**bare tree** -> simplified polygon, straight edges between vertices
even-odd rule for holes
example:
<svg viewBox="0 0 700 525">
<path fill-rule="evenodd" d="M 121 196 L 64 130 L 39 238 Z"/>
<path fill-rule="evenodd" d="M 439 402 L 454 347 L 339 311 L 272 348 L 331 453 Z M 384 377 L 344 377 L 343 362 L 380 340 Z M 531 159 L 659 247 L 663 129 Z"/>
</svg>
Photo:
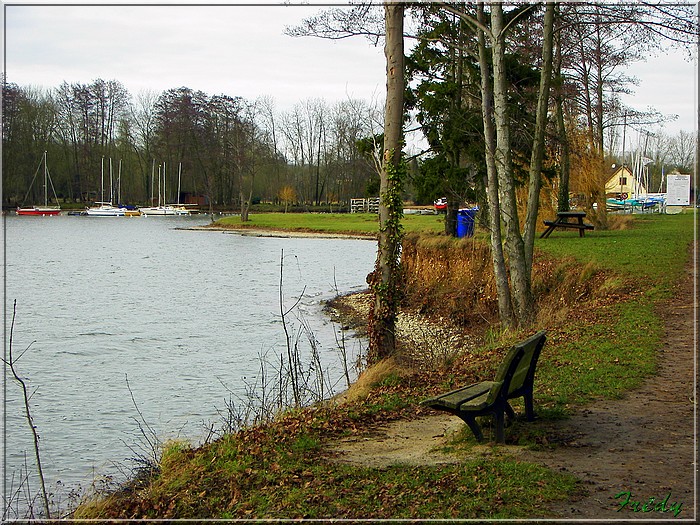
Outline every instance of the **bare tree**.
<svg viewBox="0 0 700 525">
<path fill-rule="evenodd" d="M 527 323 L 533 316 L 534 300 L 531 287 L 530 266 L 527 261 L 524 241 L 520 232 L 511 152 L 510 123 L 508 116 L 507 90 L 505 60 L 506 38 L 508 29 L 505 22 L 502 6 L 498 3 L 491 6 L 491 28 L 486 33 L 491 45 L 491 54 L 493 66 L 493 88 L 496 137 L 495 160 L 498 174 L 501 217 L 506 234 L 505 249 L 508 255 L 508 264 L 510 273 L 511 291 L 516 324 Z M 528 207 L 536 203 L 528 202 Z"/>
<path fill-rule="evenodd" d="M 239 190 L 240 214 L 242 222 L 247 222 L 249 218 L 249 212 L 253 194 L 257 163 L 257 158 L 260 154 L 257 133 L 257 128 L 255 122 L 257 110 L 256 104 L 247 104 L 240 115 L 240 119 L 235 127 L 229 140 L 233 155 L 233 164 Z"/>
<path fill-rule="evenodd" d="M 513 309 L 504 254 L 501 230 L 501 219 L 498 176 L 495 153 L 496 141 L 496 133 L 493 115 L 493 89 L 491 85 L 491 75 L 489 69 L 489 60 L 484 31 L 478 31 L 479 62 L 481 74 L 482 107 L 485 141 L 485 156 L 487 171 L 486 185 L 489 207 L 488 205 L 492 259 L 497 290 L 499 311 L 499 318 L 504 322 L 509 322 L 513 317 Z M 479 24 L 484 26 L 486 22 L 483 5 L 479 3 L 477 15 Z"/>
<path fill-rule="evenodd" d="M 527 267 L 527 275 L 531 274 L 535 238 L 539 206 L 539 199 L 542 180 L 542 172 L 545 147 L 545 134 L 548 118 L 550 84 L 552 80 L 555 6 L 555 2 L 547 2 L 543 25 L 541 71 L 534 133 L 529 171 L 529 184 L 527 214 L 525 219 L 524 240 L 525 260 Z"/>
<path fill-rule="evenodd" d="M 361 1 L 347 9 L 337 8 L 331 8 L 320 12 L 315 15 L 304 20 L 297 27 L 289 27 L 285 29 L 285 34 L 295 37 L 306 36 L 312 36 L 329 39 L 336 40 L 357 36 L 364 36 L 376 45 L 384 35 L 385 27 L 385 19 L 384 15 L 377 5 L 371 2 L 365 2 Z"/>
<path fill-rule="evenodd" d="M 618 95 L 631 92 L 638 81 L 624 72 L 630 64 L 671 46 L 688 50 L 690 55 L 698 42 L 698 27 L 694 9 L 690 3 L 632 3 L 561 3 L 558 28 L 562 76 L 568 85 L 567 94 L 569 120 L 574 125 L 585 123 L 588 139 L 588 146 L 598 157 L 598 169 L 603 173 L 607 151 L 612 151 L 616 135 L 615 130 L 625 124 L 631 126 L 647 125 L 672 120 L 674 116 L 661 115 L 655 110 L 640 110 L 623 106 Z M 587 209 L 593 213 L 592 203 L 604 201 L 604 182 L 602 177 L 600 183 L 587 197 Z M 604 206 L 598 206 L 593 218 L 602 228 L 608 224 Z M 565 120 L 562 116 L 568 110 L 557 107 L 560 129 Z M 565 178 L 560 189 L 569 190 Z M 567 140 L 559 130 L 560 141 Z"/>
<path fill-rule="evenodd" d="M 668 143 L 668 161 L 675 167 L 684 170 L 692 171 L 698 141 L 697 134 L 681 130 L 677 135 L 669 138 Z"/>
<path fill-rule="evenodd" d="M 142 179 L 143 177 L 142 187 L 146 190 L 146 194 L 150 195 L 150 172 L 153 156 L 153 145 L 155 129 L 155 105 L 158 95 L 155 91 L 143 90 L 136 95 L 135 99 L 130 105 L 130 119 L 132 123 L 133 135 L 133 148 L 138 158 Z"/>
<path fill-rule="evenodd" d="M 481 89 L 482 109 L 486 144 L 485 151 L 488 179 L 487 193 L 491 220 L 491 244 L 499 298 L 499 315 L 506 326 L 530 323 L 534 316 L 534 299 L 531 283 L 531 266 L 532 248 L 526 248 L 526 242 L 534 243 L 533 234 L 524 238 L 520 230 L 516 193 L 508 99 L 509 95 L 505 61 L 509 35 L 515 25 L 533 13 L 533 6 L 526 5 L 515 7 L 506 14 L 501 4 L 492 4 L 488 20 L 482 3 L 477 5 L 477 17 L 466 10 L 447 4 L 440 4 L 447 10 L 457 15 L 476 31 L 478 39 L 478 52 L 481 75 Z M 527 213 L 530 229 L 534 231 L 539 199 L 539 182 L 542 151 L 533 151 L 534 168 L 531 172 L 531 196 L 527 204 Z M 549 78 L 541 81 L 538 105 L 538 115 L 533 149 L 544 149 L 544 130 L 549 93 Z M 553 6 L 549 6 L 545 26 L 550 29 L 542 34 L 544 71 L 551 74 Z M 501 224 L 505 237 L 501 238 Z M 545 35 L 549 42 L 544 43 Z"/>
<path fill-rule="evenodd" d="M 367 277 L 374 294 L 374 306 L 370 316 L 369 331 L 369 361 L 376 361 L 392 355 L 395 351 L 395 326 L 399 300 L 399 257 L 401 245 L 401 233 L 400 220 L 402 215 L 401 200 L 401 182 L 404 161 L 402 155 L 404 102 L 404 40 L 403 32 L 404 10 L 403 3 L 385 3 L 385 17 L 386 35 L 385 46 L 387 86 L 384 127 L 384 138 L 380 190 L 379 225 L 377 261 L 374 272 Z"/>
<path fill-rule="evenodd" d="M 25 416 L 28 425 L 32 433 L 37 472 L 40 484 L 42 501 L 46 518 L 51 519 L 50 507 L 44 477 L 39 446 L 39 435 L 31 413 L 30 400 L 31 396 L 28 391 L 26 383 L 20 376 L 16 367 L 17 362 L 30 348 L 31 344 L 16 358 L 13 353 L 13 339 L 17 305 L 15 299 L 13 307 L 13 313 L 10 331 L 10 336 L 8 348 L 8 360 L 2 359 L 3 363 L 8 367 L 14 379 L 22 388 Z"/>
</svg>

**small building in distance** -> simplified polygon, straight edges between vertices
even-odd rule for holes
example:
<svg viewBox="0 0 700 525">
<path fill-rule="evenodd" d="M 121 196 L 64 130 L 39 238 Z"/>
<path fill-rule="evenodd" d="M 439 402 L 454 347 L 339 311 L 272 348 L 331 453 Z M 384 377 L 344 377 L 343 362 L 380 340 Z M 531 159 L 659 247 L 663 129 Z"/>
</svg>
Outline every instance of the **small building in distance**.
<svg viewBox="0 0 700 525">
<path fill-rule="evenodd" d="M 647 190 L 642 181 L 637 179 L 627 166 L 621 166 L 614 171 L 612 175 L 605 184 L 605 189 L 606 197 L 623 200 L 632 197 L 633 195 L 646 194 Z"/>
</svg>

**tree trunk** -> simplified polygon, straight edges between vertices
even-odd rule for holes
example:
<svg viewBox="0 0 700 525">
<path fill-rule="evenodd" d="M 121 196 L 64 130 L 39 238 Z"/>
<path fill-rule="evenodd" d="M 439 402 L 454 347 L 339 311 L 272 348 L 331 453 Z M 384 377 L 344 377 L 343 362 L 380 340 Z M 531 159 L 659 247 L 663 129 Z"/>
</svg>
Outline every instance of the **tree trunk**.
<svg viewBox="0 0 700 525">
<path fill-rule="evenodd" d="M 401 242 L 400 233 L 401 203 L 400 199 L 401 183 L 400 177 L 402 162 L 401 146 L 402 138 L 404 83 L 404 60 L 403 27 L 404 5 L 399 3 L 386 3 L 384 7 L 386 32 L 385 51 L 387 70 L 387 92 L 384 125 L 384 148 L 380 184 L 379 226 L 377 259 L 374 272 L 367 277 L 374 293 L 374 307 L 369 318 L 369 362 L 375 362 L 392 355 L 395 351 L 395 326 L 399 295 L 399 258 Z"/>
<path fill-rule="evenodd" d="M 557 36 L 555 73 L 557 80 L 556 84 L 557 90 L 555 97 L 555 110 L 557 130 L 557 135 L 561 150 L 560 153 L 560 160 L 559 187 L 557 203 L 557 210 L 561 212 L 570 211 L 569 190 L 570 168 L 570 151 L 564 115 L 563 89 L 564 81 L 561 74 L 562 60 L 561 35 Z"/>
<path fill-rule="evenodd" d="M 498 298 L 499 318 L 506 327 L 513 324 L 513 316 L 512 303 L 502 243 L 498 179 L 495 157 L 496 141 L 493 119 L 493 107 L 491 79 L 488 61 L 484 31 L 478 30 L 479 52 L 479 61 L 481 73 L 482 111 L 486 149 L 485 153 L 487 172 L 487 188 L 489 223 L 492 259 Z M 485 26 L 485 20 L 483 3 L 478 3 L 478 19 L 481 24 Z"/>
<path fill-rule="evenodd" d="M 450 200 L 448 199 L 447 207 L 445 215 L 445 234 L 449 236 L 455 237 L 456 233 L 458 216 L 459 202 L 455 201 L 454 199 Z"/>
<path fill-rule="evenodd" d="M 249 217 L 250 204 L 252 199 L 252 188 L 249 193 L 248 199 L 244 194 L 242 189 L 239 194 L 240 202 L 241 222 L 247 222 L 250 220 Z"/>
<path fill-rule="evenodd" d="M 505 248 L 507 252 L 511 283 L 511 295 L 518 324 L 526 324 L 532 318 L 534 302 L 531 287 L 531 281 L 526 260 L 524 243 L 520 232 L 511 151 L 510 129 L 507 102 L 507 76 L 505 64 L 505 32 L 503 8 L 501 4 L 492 4 L 491 17 L 493 69 L 494 112 L 496 131 L 496 146 L 495 157 L 499 183 L 501 212 L 506 236 Z"/>
<path fill-rule="evenodd" d="M 605 173 L 604 167 L 605 163 L 604 140 L 604 107 L 603 103 L 604 93 L 604 84 L 602 58 L 602 39 L 600 35 L 601 26 L 597 23 L 596 30 L 597 37 L 596 42 L 596 92 L 597 94 L 595 112 L 596 112 L 595 129 L 595 142 L 593 146 L 597 154 L 600 168 L 599 174 Z M 607 229 L 608 227 L 605 186 L 605 179 L 601 178 L 596 185 L 596 190 L 592 196 L 592 201 L 598 204 L 595 213 L 595 223 L 601 229 Z"/>
<path fill-rule="evenodd" d="M 527 209 L 524 236 L 525 256 L 527 267 L 527 273 L 531 275 L 534 245 L 539 207 L 539 198 L 541 186 L 541 175 L 545 144 L 545 132 L 547 124 L 547 116 L 552 70 L 553 42 L 553 27 L 555 2 L 548 2 L 546 7 L 543 30 L 542 64 L 535 127 L 529 173 L 529 183 Z"/>
</svg>

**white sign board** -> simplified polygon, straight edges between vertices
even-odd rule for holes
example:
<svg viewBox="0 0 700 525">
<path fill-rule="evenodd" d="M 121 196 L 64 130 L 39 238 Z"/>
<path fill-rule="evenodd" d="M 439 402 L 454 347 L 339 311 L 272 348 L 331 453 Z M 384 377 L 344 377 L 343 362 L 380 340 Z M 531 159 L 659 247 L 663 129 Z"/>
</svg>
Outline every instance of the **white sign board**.
<svg viewBox="0 0 700 525">
<path fill-rule="evenodd" d="M 666 202 L 667 206 L 690 206 L 690 175 L 680 174 L 669 174 L 667 177 L 667 193 Z"/>
</svg>

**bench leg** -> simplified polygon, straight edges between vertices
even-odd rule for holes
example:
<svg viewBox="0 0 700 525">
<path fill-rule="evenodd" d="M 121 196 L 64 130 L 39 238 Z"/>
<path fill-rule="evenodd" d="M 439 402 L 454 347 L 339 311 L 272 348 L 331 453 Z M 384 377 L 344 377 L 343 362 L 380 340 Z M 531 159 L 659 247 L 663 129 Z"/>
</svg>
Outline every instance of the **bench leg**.
<svg viewBox="0 0 700 525">
<path fill-rule="evenodd" d="M 480 427 L 476 421 L 474 417 L 463 415 L 458 416 L 468 425 L 475 437 L 478 442 L 483 442 L 483 434 Z"/>
<path fill-rule="evenodd" d="M 526 418 L 527 421 L 534 421 L 535 419 L 534 407 L 533 396 L 532 392 L 524 393 L 524 399 Z"/>
<path fill-rule="evenodd" d="M 499 410 L 495 412 L 496 434 L 496 443 L 505 443 L 504 427 L 505 411 Z"/>
<path fill-rule="evenodd" d="M 514 411 L 508 402 L 506 402 L 505 407 L 505 411 L 510 421 L 515 420 L 516 416 L 516 415 Z"/>
</svg>

